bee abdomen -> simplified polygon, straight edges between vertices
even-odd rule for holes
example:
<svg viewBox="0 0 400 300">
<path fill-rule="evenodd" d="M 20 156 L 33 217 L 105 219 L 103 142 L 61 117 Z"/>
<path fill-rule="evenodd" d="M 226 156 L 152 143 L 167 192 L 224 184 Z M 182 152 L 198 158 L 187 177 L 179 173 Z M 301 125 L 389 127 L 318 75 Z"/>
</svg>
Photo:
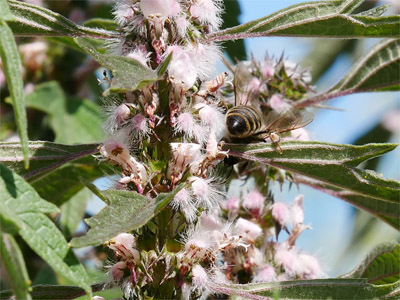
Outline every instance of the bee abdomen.
<svg viewBox="0 0 400 300">
<path fill-rule="evenodd" d="M 260 115 L 256 110 L 249 106 L 236 106 L 229 110 L 226 115 L 226 123 L 227 129 L 229 133 L 232 137 L 247 137 L 252 135 L 258 132 L 261 128 L 262 124 L 262 120 Z"/>
</svg>

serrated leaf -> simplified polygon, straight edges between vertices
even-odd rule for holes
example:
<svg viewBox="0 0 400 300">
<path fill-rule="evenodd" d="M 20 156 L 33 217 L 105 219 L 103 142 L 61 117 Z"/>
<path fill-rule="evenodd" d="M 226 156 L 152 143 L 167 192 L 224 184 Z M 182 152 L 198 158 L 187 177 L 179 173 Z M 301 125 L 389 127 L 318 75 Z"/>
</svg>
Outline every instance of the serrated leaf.
<svg viewBox="0 0 400 300">
<path fill-rule="evenodd" d="M 0 20 L 5 21 L 10 21 L 15 20 L 15 18 L 13 14 L 11 13 L 10 9 L 6 0 L 0 0 L 0 12 L 1 10 Z"/>
<path fill-rule="evenodd" d="M 368 282 L 376 285 L 389 284 L 400 280 L 400 245 L 395 242 L 388 242 L 379 245 L 371 251 L 359 266 L 353 271 L 341 277 L 346 278 L 366 278 Z"/>
<path fill-rule="evenodd" d="M 11 287 L 15 296 L 15 299 L 20 300 L 31 300 L 32 298 L 29 292 L 30 285 L 30 281 L 24 260 L 22 253 L 18 245 L 15 240 L 12 236 L 2 232 L 0 232 L 0 246 L 1 260 L 4 267 L 7 273 Z"/>
<path fill-rule="evenodd" d="M 25 101 L 23 91 L 23 84 L 21 72 L 21 63 L 18 50 L 12 33 L 6 22 L 0 19 L 0 57 L 2 61 L 4 73 L 7 81 L 8 87 L 10 91 L 12 104 L 13 106 L 15 119 L 21 142 L 24 159 L 24 165 L 27 170 L 29 166 L 28 145 L 27 120 L 25 106 Z"/>
<path fill-rule="evenodd" d="M 90 198 L 92 194 L 88 189 L 84 188 L 77 193 L 61 206 L 60 220 L 60 224 L 65 237 L 68 241 L 71 238 L 77 229 L 85 214 L 87 202 Z"/>
<path fill-rule="evenodd" d="M 358 60 L 343 78 L 340 82 L 330 89 L 320 94 L 312 96 L 296 102 L 293 106 L 295 108 L 301 108 L 313 105 L 317 103 L 341 96 L 354 93 L 376 91 L 393 91 L 400 90 L 400 70 L 399 66 L 400 60 L 400 39 L 391 39 L 382 41 L 369 50 L 367 55 Z"/>
<path fill-rule="evenodd" d="M 84 289 L 87 293 L 91 293 L 90 287 L 88 283 L 88 277 L 83 267 L 76 258 L 63 236 L 56 226 L 44 213 L 51 213 L 58 212 L 58 208 L 54 205 L 42 199 L 32 187 L 19 176 L 0 164 L 0 193 L 2 196 L 0 200 L 1 214 L 5 208 L 13 213 L 15 222 L 19 227 L 19 234 L 32 249 L 58 273 Z"/>
<path fill-rule="evenodd" d="M 374 37 L 390 37 L 394 38 L 400 35 L 400 16 L 374 17 L 349 14 L 363 1 L 349 1 L 317 1 L 300 3 L 281 10 L 270 15 L 232 28 L 209 34 L 206 39 L 214 41 L 222 41 L 240 39 L 252 37 L 273 36 L 294 36 L 301 37 L 305 36 L 322 37 L 349 38 Z"/>
<path fill-rule="evenodd" d="M 302 299 L 313 300 L 330 299 L 334 300 L 353 299 L 366 300 L 371 299 L 396 299 L 400 293 L 398 289 L 399 283 L 378 286 L 370 284 L 364 279 L 316 279 L 314 280 L 305 280 L 264 283 L 223 286 L 216 286 L 212 289 L 217 292 L 229 295 L 237 295 L 249 299 L 268 300 L 278 295 L 279 299 L 295 300 Z"/>
<path fill-rule="evenodd" d="M 149 84 L 158 80 L 157 70 L 153 70 L 145 66 L 138 61 L 126 57 L 107 54 L 103 54 L 99 52 L 83 38 L 75 39 L 75 40 L 80 47 L 90 55 L 98 62 L 112 71 L 112 83 L 110 88 L 104 92 L 105 96 L 111 92 L 119 93 L 137 90 Z"/>
<path fill-rule="evenodd" d="M 96 142 L 104 140 L 104 131 L 102 128 L 102 114 L 100 108 L 89 100 L 70 97 L 65 95 L 59 83 L 53 81 L 37 85 L 35 90 L 26 97 L 27 106 L 46 112 L 50 118 L 50 124 L 56 134 L 55 141 L 57 143 L 71 144 Z"/>
<path fill-rule="evenodd" d="M 226 144 L 224 149 L 229 150 L 229 155 L 235 157 L 253 161 L 290 171 L 298 182 L 306 184 L 347 201 L 361 208 L 366 210 L 385 221 L 399 230 L 400 202 L 399 196 L 400 190 L 400 182 L 382 178 L 372 171 L 365 171 L 355 167 L 359 164 L 368 159 L 385 153 L 394 149 L 397 145 L 391 144 L 370 144 L 362 146 L 341 145 L 317 142 L 298 142 L 281 142 L 283 153 L 281 154 L 270 144 L 264 143 L 244 145 Z"/>
<path fill-rule="evenodd" d="M 169 203 L 176 194 L 184 186 L 180 186 L 170 193 L 160 193 L 155 199 L 151 199 L 132 191 L 110 190 L 101 192 L 107 200 L 108 205 L 104 208 L 96 215 L 89 219 L 85 220 L 90 227 L 86 235 L 71 239 L 71 245 L 78 248 L 93 245 L 99 245 L 111 239 L 120 233 L 127 232 L 140 228 L 156 215 L 163 207 Z"/>
<path fill-rule="evenodd" d="M 29 155 L 31 158 L 31 166 L 29 170 L 26 170 L 23 166 L 23 160 L 21 146 L 19 143 L 9 142 L 11 143 L 0 143 L 0 162 L 20 175 L 24 177 L 25 180 L 32 182 L 62 166 L 77 159 L 85 157 L 94 154 L 98 152 L 98 144 L 66 145 L 58 144 L 50 142 L 38 141 L 33 142 L 29 142 Z M 87 167 L 89 167 L 89 162 L 87 161 Z M 93 160 L 92 165 L 93 167 L 94 162 Z"/>
<path fill-rule="evenodd" d="M 88 37 L 100 39 L 104 39 L 117 38 L 118 32 L 101 29 L 97 29 L 78 25 L 59 14 L 48 9 L 30 4 L 12 0 L 8 0 L 10 8 L 16 19 L 16 21 L 10 22 L 10 26 L 16 36 L 59 36 L 82 37 Z"/>
</svg>

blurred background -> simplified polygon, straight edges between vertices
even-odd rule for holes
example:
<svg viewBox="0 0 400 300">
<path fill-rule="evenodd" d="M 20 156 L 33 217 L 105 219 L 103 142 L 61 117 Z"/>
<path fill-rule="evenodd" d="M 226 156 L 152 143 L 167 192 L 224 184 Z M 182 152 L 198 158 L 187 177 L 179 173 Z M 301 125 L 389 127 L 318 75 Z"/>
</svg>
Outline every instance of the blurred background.
<svg viewBox="0 0 400 300">
<path fill-rule="evenodd" d="M 310 223 L 313 228 L 302 234 L 296 244 L 306 252 L 314 255 L 319 259 L 328 275 L 334 277 L 350 271 L 360 263 L 368 252 L 380 242 L 400 239 L 399 233 L 385 223 L 341 200 L 305 186 L 299 188 L 284 186 L 282 192 L 278 183 L 274 188 L 275 200 L 290 203 L 299 193 L 304 195 L 305 223 Z M 365 93 L 336 98 L 324 103 L 339 110 L 319 109 L 315 114 L 313 122 L 306 127 L 313 140 L 341 144 L 361 144 L 379 142 L 400 143 L 400 92 L 388 92 L 386 93 Z M 311 70 L 316 91 L 322 92 L 337 83 L 357 60 L 363 57 L 374 44 L 378 43 L 379 39 L 347 40 L 271 37 L 246 39 L 244 43 L 247 55 L 252 54 L 258 61 L 267 54 L 279 58 L 283 53 L 285 58 Z M 286 7 L 304 1 L 276 1 L 243 0 L 238 2 L 240 9 L 239 22 L 244 23 L 270 14 Z M 400 147 L 381 157 L 369 161 L 361 167 L 375 170 L 387 178 L 400 179 Z M 398 14 L 400 6 L 397 1 L 365 1 L 358 10 L 365 10 L 381 4 L 393 4 L 386 14 Z M 233 5 L 232 1 L 227 1 L 228 5 Z"/>
<path fill-rule="evenodd" d="M 27 98 L 30 140 L 46 140 L 69 144 L 97 142 L 103 140 L 101 112 L 99 108 L 102 89 L 96 79 L 102 77 L 102 71 L 96 63 L 82 53 L 70 48 L 61 39 L 17 38 L 22 59 L 25 93 L 29 93 L 42 83 L 51 80 L 55 82 L 45 87 L 52 90 L 51 96 L 40 98 L 42 102 Z M 305 222 L 313 227 L 301 235 L 296 245 L 306 252 L 315 255 L 321 262 L 328 275 L 334 277 L 349 271 L 359 264 L 368 251 L 382 241 L 400 240 L 399 234 L 389 226 L 341 200 L 304 186 L 297 187 L 284 185 L 282 189 L 277 183 L 273 188 L 275 200 L 291 203 L 298 194 L 304 194 Z M 313 140 L 335 143 L 363 144 L 373 142 L 400 143 L 400 94 L 392 92 L 382 93 L 366 93 L 333 99 L 325 104 L 341 110 L 321 109 L 315 112 L 314 121 L 306 127 Z M 356 60 L 363 57 L 378 39 L 348 40 L 289 38 L 275 38 L 267 37 L 224 43 L 226 57 L 232 61 L 249 59 L 251 55 L 260 60 L 267 54 L 279 58 L 283 54 L 285 58 L 311 70 L 315 89 L 321 92 L 338 82 Z M 224 16 L 226 28 L 259 18 L 301 1 L 287 0 L 229 0 L 224 2 L 227 12 Z M 43 6 L 60 13 L 80 25 L 90 18 L 111 18 L 112 1 L 32 1 L 25 1 Z M 82 232 L 86 227 L 78 221 L 83 217 L 87 218 L 99 211 L 105 204 L 94 198 L 88 190 L 80 187 L 68 192 L 75 193 L 73 202 L 63 208 L 64 216 L 68 216 L 67 209 L 72 210 L 72 216 L 77 220 L 72 228 L 62 227 L 68 239 L 77 231 Z M 5 83 L 4 74 L 0 71 L 0 104 L 1 114 L 0 141 L 12 141 L 17 139 L 12 107 L 7 101 L 8 93 Z M 34 284 L 45 283 L 65 283 L 54 275 L 49 267 L 27 247 L 22 247 L 27 260 L 29 272 Z M 368 161 L 362 167 L 375 170 L 387 178 L 400 179 L 400 149 L 398 148 L 382 157 Z M 94 282 L 104 279 L 104 272 L 95 269 L 109 255 L 101 248 L 80 249 L 76 252 L 90 266 Z M 95 184 L 103 190 L 112 184 L 108 178 L 96 179 Z M 366 1 L 362 10 L 388 2 Z M 400 6 L 394 1 L 387 14 L 397 14 Z M 49 200 L 56 202 L 62 198 L 60 191 L 55 191 Z M 226 67 L 220 62 L 217 73 L 226 71 Z M 62 225 L 67 217 L 54 219 Z M 7 289 L 7 282 L 1 281 L 1 289 Z M 96 173 L 91 180 L 105 175 Z"/>
</svg>

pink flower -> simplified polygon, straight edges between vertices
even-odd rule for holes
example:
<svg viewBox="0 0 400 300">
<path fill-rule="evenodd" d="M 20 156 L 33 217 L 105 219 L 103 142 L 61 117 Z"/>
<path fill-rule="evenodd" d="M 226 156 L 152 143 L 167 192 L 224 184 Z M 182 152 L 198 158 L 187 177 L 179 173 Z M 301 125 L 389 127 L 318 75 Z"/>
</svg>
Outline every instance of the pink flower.
<svg viewBox="0 0 400 300">
<path fill-rule="evenodd" d="M 137 184 L 147 181 L 147 173 L 145 168 L 143 164 L 139 162 L 133 157 L 130 154 L 127 146 L 123 143 L 119 141 L 115 140 L 108 140 L 100 149 L 100 153 L 106 158 L 120 165 L 123 170 L 127 173 L 133 176 L 137 179 Z"/>
<path fill-rule="evenodd" d="M 235 225 L 236 231 L 236 233 L 242 236 L 247 242 L 254 243 L 254 242 L 257 238 L 261 236 L 262 232 L 262 230 L 260 226 L 259 225 L 247 220 L 243 218 L 238 218 Z"/>
<path fill-rule="evenodd" d="M 260 70 L 262 75 L 264 79 L 268 79 L 274 76 L 275 70 L 274 61 L 267 56 L 266 57 L 261 63 Z"/>
<path fill-rule="evenodd" d="M 235 197 L 228 199 L 225 204 L 225 208 L 229 211 L 230 214 L 237 214 L 238 210 L 239 212 L 240 204 L 240 199 Z"/>
<path fill-rule="evenodd" d="M 171 203 L 172 207 L 177 210 L 179 209 L 183 212 L 185 217 L 188 222 L 193 222 L 196 218 L 197 209 L 194 205 L 193 201 L 194 201 L 192 196 L 186 188 L 184 188 L 178 192 L 175 196 Z"/>
<path fill-rule="evenodd" d="M 292 226 L 294 227 L 298 224 L 303 224 L 304 222 L 304 211 L 303 202 L 304 196 L 302 195 L 300 195 L 296 197 L 293 204 L 290 209 L 292 222 Z"/>
<path fill-rule="evenodd" d="M 193 194 L 195 198 L 196 204 L 207 209 L 210 209 L 218 207 L 220 202 L 223 198 L 223 194 L 218 190 L 218 185 L 214 183 L 212 179 L 206 179 L 199 177 L 193 176 L 189 178 L 189 182 L 191 182 L 191 187 Z"/>
<path fill-rule="evenodd" d="M 196 161 L 201 154 L 201 145 L 193 143 L 170 143 L 171 148 L 173 156 L 173 160 L 168 169 L 168 176 L 172 179 L 174 183 L 178 182 L 181 178 L 182 175 L 186 169 L 188 167 L 194 162 Z"/>
<path fill-rule="evenodd" d="M 299 264 L 299 272 L 302 276 L 303 279 L 312 279 L 323 278 L 325 275 L 317 259 L 314 257 L 310 255 L 306 254 L 302 254 L 298 256 L 300 261 Z"/>
<path fill-rule="evenodd" d="M 118 255 L 122 257 L 122 259 L 127 260 L 133 260 L 138 261 L 140 255 L 138 251 L 139 250 L 134 249 L 135 243 L 135 237 L 131 234 L 126 233 L 122 233 L 111 239 L 108 243 L 108 247 L 114 251 Z"/>
<path fill-rule="evenodd" d="M 293 277 L 297 275 L 298 274 L 299 266 L 300 261 L 299 260 L 298 254 L 294 247 L 288 247 L 288 243 L 280 243 L 275 246 L 275 252 L 276 250 L 274 257 L 275 262 L 278 266 L 282 266 L 288 276 Z"/>
<path fill-rule="evenodd" d="M 198 71 L 196 65 L 196 57 L 193 52 L 189 49 L 175 45 L 173 46 L 169 46 L 166 51 L 167 55 L 172 52 L 172 59 L 168 67 L 168 73 L 171 78 L 171 81 L 175 84 L 182 84 L 186 90 L 190 89 L 194 84 L 196 80 L 198 75 Z"/>
<path fill-rule="evenodd" d="M 272 109 L 277 112 L 279 113 L 284 112 L 290 109 L 291 108 L 290 104 L 289 104 L 283 99 L 281 95 L 275 94 L 269 99 L 269 103 Z"/>
<path fill-rule="evenodd" d="M 113 280 L 114 281 L 118 282 L 119 281 L 124 277 L 125 270 L 127 267 L 125 262 L 123 261 L 119 261 L 111 267 L 110 272 L 111 275 Z"/>
<path fill-rule="evenodd" d="M 143 114 L 139 113 L 134 116 L 131 121 L 133 130 L 137 132 L 144 132 L 142 133 L 148 132 L 149 128 L 148 130 L 147 120 L 148 121 L 147 119 Z"/>
<path fill-rule="evenodd" d="M 203 213 L 200 218 L 199 220 L 200 224 L 200 226 L 206 230 L 213 231 L 213 230 L 217 230 L 219 231 L 222 227 L 220 220 L 217 215 L 215 215 L 211 213 Z"/>
<path fill-rule="evenodd" d="M 285 204 L 281 202 L 277 202 L 272 205 L 272 215 L 275 220 L 281 225 L 287 227 L 290 223 L 291 220 L 290 215 L 290 211 L 286 204 Z"/>
<path fill-rule="evenodd" d="M 176 27 L 178 32 L 181 37 L 185 37 L 187 35 L 187 31 L 190 25 L 190 23 L 187 19 L 186 16 L 179 16 L 181 17 L 177 17 L 175 20 Z"/>
<path fill-rule="evenodd" d="M 126 56 L 127 57 L 132 59 L 135 60 L 140 63 L 144 66 L 148 68 L 148 65 L 150 54 L 146 49 L 145 47 L 139 47 L 139 45 L 136 49 L 128 53 Z"/>
<path fill-rule="evenodd" d="M 294 140 L 305 141 L 310 141 L 311 139 L 309 133 L 306 129 L 302 128 L 300 128 L 290 131 L 292 138 L 296 139 Z"/>
<path fill-rule="evenodd" d="M 245 195 L 243 201 L 242 206 L 254 216 L 252 217 L 258 218 L 262 215 L 264 208 L 264 202 L 265 200 L 263 196 L 259 191 L 255 190 Z"/>
<path fill-rule="evenodd" d="M 210 128 L 210 131 L 213 131 L 215 133 L 215 137 L 218 141 L 222 138 L 225 133 L 225 116 L 222 112 L 221 109 L 213 105 L 207 105 L 203 103 L 199 103 L 194 106 L 195 109 L 198 109 L 200 119 L 202 124 Z"/>
<path fill-rule="evenodd" d="M 193 138 L 193 130 L 196 123 L 191 113 L 187 112 L 184 112 L 179 115 L 175 124 L 174 127 L 177 132 L 182 132 L 186 134 L 189 138 Z"/>
<path fill-rule="evenodd" d="M 192 282 L 193 286 L 197 289 L 204 289 L 207 287 L 209 280 L 208 276 L 204 268 L 199 265 L 195 265 L 192 269 Z"/>
<path fill-rule="evenodd" d="M 268 282 L 276 281 L 277 277 L 277 275 L 274 268 L 270 265 L 268 264 L 264 264 L 257 269 L 254 276 L 253 277 L 252 281 L 253 283 Z"/>
<path fill-rule="evenodd" d="M 159 14 L 164 17 L 168 17 L 171 11 L 172 5 L 174 1 L 166 0 L 141 0 L 140 3 L 140 7 L 143 13 L 143 14 L 146 18 L 150 15 L 154 15 Z"/>
<path fill-rule="evenodd" d="M 115 108 L 114 116 L 116 124 L 120 125 L 124 124 L 129 117 L 130 117 L 131 111 L 127 105 L 126 104 L 122 104 Z"/>
<path fill-rule="evenodd" d="M 220 16 L 222 11 L 222 1 L 218 0 L 198 0 L 193 2 L 190 8 L 190 12 L 193 18 L 197 19 L 201 25 L 209 25 L 211 31 L 217 30 L 221 24 L 222 20 Z"/>
</svg>

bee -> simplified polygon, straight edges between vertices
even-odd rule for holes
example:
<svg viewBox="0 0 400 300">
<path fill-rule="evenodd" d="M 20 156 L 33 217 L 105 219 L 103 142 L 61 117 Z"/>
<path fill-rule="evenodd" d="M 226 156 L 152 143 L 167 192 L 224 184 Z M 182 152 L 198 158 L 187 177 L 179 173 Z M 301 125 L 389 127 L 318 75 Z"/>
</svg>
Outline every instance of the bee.
<svg viewBox="0 0 400 300">
<path fill-rule="evenodd" d="M 228 110 L 226 114 L 225 121 L 227 132 L 227 137 L 231 142 L 238 143 L 242 143 L 258 141 L 266 141 L 269 139 L 279 150 L 282 154 L 282 150 L 279 144 L 280 138 L 280 133 L 288 132 L 308 125 L 313 119 L 313 115 L 306 111 L 290 110 L 280 113 L 275 111 L 271 111 L 265 116 L 258 110 L 247 104 L 251 94 L 249 92 L 245 104 L 240 104 L 239 96 L 237 94 L 237 89 L 240 88 L 239 83 L 236 79 L 238 68 L 237 66 L 235 73 L 235 80 L 234 84 L 235 94 L 235 106 Z"/>
</svg>

